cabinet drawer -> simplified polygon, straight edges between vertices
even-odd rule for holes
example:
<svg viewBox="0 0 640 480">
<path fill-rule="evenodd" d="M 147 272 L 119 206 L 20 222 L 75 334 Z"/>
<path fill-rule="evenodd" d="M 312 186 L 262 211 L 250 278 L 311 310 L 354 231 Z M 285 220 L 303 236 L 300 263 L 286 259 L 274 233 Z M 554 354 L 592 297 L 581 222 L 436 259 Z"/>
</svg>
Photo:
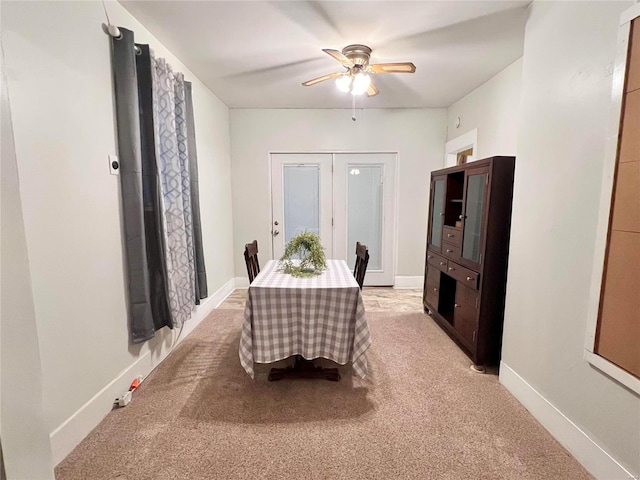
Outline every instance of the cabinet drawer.
<svg viewBox="0 0 640 480">
<path fill-rule="evenodd" d="M 427 275 L 427 279 L 425 289 L 425 298 L 426 302 L 433 310 L 437 311 L 438 307 L 439 294 L 440 288 L 440 284 L 439 279 L 435 280 L 431 277 Z"/>
<path fill-rule="evenodd" d="M 441 271 L 447 273 L 447 259 L 442 256 L 429 251 L 427 253 L 427 264 L 432 266 Z"/>
<path fill-rule="evenodd" d="M 476 290 L 478 290 L 479 281 L 479 275 L 475 272 L 459 265 L 453 262 L 449 261 L 447 271 L 446 273 L 450 276 L 454 278 L 463 284 Z"/>
<path fill-rule="evenodd" d="M 461 246 L 461 230 L 456 228 L 448 227 L 443 227 L 443 241 L 454 245 Z"/>
<path fill-rule="evenodd" d="M 449 243 L 443 242 L 442 247 L 443 253 L 447 256 L 453 259 L 457 259 L 460 258 L 461 254 L 461 247 L 458 245 L 451 244 Z"/>
<path fill-rule="evenodd" d="M 441 270 L 438 269 L 432 266 L 428 266 L 427 271 L 427 279 L 429 279 L 434 282 L 436 282 L 439 286 L 440 280 Z"/>
</svg>

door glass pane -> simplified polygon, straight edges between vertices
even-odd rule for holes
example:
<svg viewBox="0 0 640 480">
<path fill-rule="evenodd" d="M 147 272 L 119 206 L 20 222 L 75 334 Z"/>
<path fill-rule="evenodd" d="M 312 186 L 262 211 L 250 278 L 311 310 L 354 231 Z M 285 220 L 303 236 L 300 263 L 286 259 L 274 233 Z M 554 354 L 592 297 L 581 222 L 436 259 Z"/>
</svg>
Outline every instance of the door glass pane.
<svg viewBox="0 0 640 480">
<path fill-rule="evenodd" d="M 433 200 L 431 226 L 432 224 L 431 237 L 430 242 L 433 246 L 440 247 L 441 245 L 442 232 L 444 217 L 444 196 L 445 180 L 437 180 L 435 184 L 433 192 Z"/>
<path fill-rule="evenodd" d="M 312 232 L 320 235 L 319 223 L 320 213 L 319 185 L 320 179 L 320 165 L 283 165 L 283 188 L 284 226 L 285 242 L 289 241 L 296 235 L 303 232 Z"/>
<path fill-rule="evenodd" d="M 466 259 L 479 263 L 481 231 L 482 218 L 484 203 L 484 197 L 487 174 L 474 175 L 468 176 L 465 209 L 465 216 L 462 256 Z"/>
<path fill-rule="evenodd" d="M 355 254 L 356 242 L 367 245 L 370 257 L 367 270 L 380 270 L 382 266 L 382 233 L 383 165 L 377 165 L 368 166 L 357 164 L 347 165 L 347 239 L 349 264 L 353 270 L 355 263 Z"/>
</svg>

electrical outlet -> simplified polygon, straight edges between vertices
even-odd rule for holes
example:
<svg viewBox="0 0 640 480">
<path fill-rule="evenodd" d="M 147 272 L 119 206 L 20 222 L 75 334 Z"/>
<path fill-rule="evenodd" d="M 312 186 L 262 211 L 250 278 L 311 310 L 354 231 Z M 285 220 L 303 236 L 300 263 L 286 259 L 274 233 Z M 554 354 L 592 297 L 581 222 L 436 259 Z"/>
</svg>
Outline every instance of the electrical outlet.
<svg viewBox="0 0 640 480">
<path fill-rule="evenodd" d="M 120 163 L 118 159 L 117 155 L 108 155 L 109 164 L 110 172 L 113 175 L 119 175 L 120 171 Z"/>
<path fill-rule="evenodd" d="M 120 407 L 123 407 L 129 404 L 132 398 L 132 392 L 127 390 L 124 394 L 117 398 L 114 402 L 116 404 Z"/>
</svg>

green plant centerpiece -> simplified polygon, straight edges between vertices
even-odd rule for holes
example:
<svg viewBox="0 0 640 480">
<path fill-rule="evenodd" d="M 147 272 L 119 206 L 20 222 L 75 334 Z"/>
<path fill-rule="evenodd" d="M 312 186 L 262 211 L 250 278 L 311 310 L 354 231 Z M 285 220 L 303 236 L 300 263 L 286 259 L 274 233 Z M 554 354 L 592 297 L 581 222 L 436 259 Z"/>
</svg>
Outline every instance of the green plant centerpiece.
<svg viewBox="0 0 640 480">
<path fill-rule="evenodd" d="M 318 235 L 311 232 L 304 232 L 294 236 L 286 245 L 283 255 L 280 260 L 280 264 L 283 268 L 285 273 L 291 274 L 296 277 L 309 277 L 321 274 L 327 268 L 325 254 Z M 291 258 L 297 255 L 299 258 L 299 262 L 295 261 Z"/>
</svg>

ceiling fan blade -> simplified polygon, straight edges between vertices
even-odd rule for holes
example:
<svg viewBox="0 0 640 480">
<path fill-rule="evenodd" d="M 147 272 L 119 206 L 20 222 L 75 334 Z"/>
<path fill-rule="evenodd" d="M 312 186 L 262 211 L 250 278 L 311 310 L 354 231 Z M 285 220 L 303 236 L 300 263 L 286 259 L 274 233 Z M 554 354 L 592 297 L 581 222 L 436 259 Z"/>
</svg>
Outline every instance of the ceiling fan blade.
<svg viewBox="0 0 640 480">
<path fill-rule="evenodd" d="M 368 97 L 371 97 L 376 95 L 380 92 L 378 90 L 373 83 L 370 83 L 370 84 L 366 92 Z"/>
<path fill-rule="evenodd" d="M 344 74 L 344 73 L 340 72 L 336 72 L 334 73 L 328 74 L 302 83 L 303 86 L 311 86 L 326 80 L 333 78 L 335 78 Z"/>
<path fill-rule="evenodd" d="M 402 62 L 398 63 L 394 63 L 376 64 L 369 65 L 368 70 L 374 73 L 414 73 L 416 69 L 414 64 L 410 62 Z"/>
<path fill-rule="evenodd" d="M 353 67 L 354 63 L 350 60 L 338 50 L 328 49 L 322 49 L 323 51 L 331 56 L 347 67 Z"/>
</svg>

